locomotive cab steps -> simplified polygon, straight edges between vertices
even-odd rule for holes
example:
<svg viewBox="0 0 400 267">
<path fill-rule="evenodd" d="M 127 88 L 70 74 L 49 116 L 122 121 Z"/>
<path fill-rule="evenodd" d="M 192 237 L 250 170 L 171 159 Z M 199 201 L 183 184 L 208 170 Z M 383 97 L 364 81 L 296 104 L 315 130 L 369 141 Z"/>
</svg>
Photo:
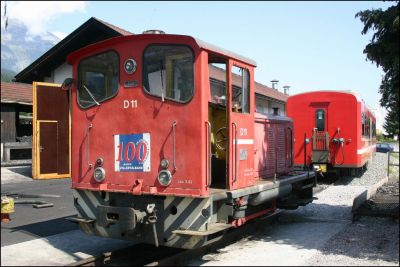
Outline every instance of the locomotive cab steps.
<svg viewBox="0 0 400 267">
<path fill-rule="evenodd" d="M 206 236 L 214 234 L 218 232 L 224 231 L 232 227 L 232 225 L 231 224 L 219 223 L 214 223 L 209 225 L 207 230 L 203 231 L 189 230 L 176 230 L 172 231 L 172 233 L 181 235 L 198 236 Z"/>
<path fill-rule="evenodd" d="M 66 217 L 68 218 L 64 218 L 68 221 L 75 223 L 94 223 L 95 221 L 95 219 L 89 219 L 78 217 Z"/>
</svg>

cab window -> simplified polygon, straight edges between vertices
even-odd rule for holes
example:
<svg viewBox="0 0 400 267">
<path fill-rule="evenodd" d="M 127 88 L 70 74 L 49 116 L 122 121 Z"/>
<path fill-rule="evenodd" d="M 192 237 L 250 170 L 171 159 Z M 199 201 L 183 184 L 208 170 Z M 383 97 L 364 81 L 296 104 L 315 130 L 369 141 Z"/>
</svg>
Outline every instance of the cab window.
<svg viewBox="0 0 400 267">
<path fill-rule="evenodd" d="M 99 54 L 81 60 L 78 66 L 78 91 L 77 96 L 78 104 L 83 108 L 87 108 L 96 105 L 98 105 L 102 102 L 116 95 L 119 88 L 119 55 L 114 51 L 110 51 Z"/>
<path fill-rule="evenodd" d="M 232 66 L 232 109 L 233 112 L 244 113 L 250 113 L 250 94 L 249 96 L 250 88 L 249 70 L 235 66 Z"/>
<path fill-rule="evenodd" d="M 325 131 L 325 111 L 321 109 L 317 109 L 319 110 L 316 110 L 316 127 L 318 131 Z"/>
<path fill-rule="evenodd" d="M 193 97 L 194 91 L 194 56 L 193 52 L 189 47 L 181 45 L 150 45 L 144 52 L 143 86 L 145 91 L 152 95 L 161 97 L 162 101 L 165 99 L 181 102 L 187 102 Z"/>
</svg>

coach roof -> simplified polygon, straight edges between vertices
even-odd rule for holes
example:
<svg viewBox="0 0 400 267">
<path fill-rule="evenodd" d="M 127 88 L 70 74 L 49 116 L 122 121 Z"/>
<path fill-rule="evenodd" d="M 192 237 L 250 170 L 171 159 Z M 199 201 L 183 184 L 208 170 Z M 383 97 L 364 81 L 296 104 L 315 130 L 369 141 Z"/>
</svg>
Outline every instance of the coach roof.
<svg viewBox="0 0 400 267">
<path fill-rule="evenodd" d="M 169 38 L 174 37 L 178 39 L 191 39 L 197 44 L 200 49 L 202 49 L 225 56 L 232 58 L 245 63 L 251 65 L 255 67 L 257 62 L 251 59 L 230 51 L 204 41 L 185 35 L 160 34 L 138 34 L 136 35 L 122 36 L 113 38 L 100 42 L 89 45 L 71 53 L 67 58 L 67 60 L 71 65 L 75 61 L 79 54 L 87 52 L 94 48 L 111 45 L 110 44 L 122 42 L 128 40 L 132 40 L 145 38 L 150 37 L 154 38 L 156 35 L 158 38 L 167 37 Z"/>
</svg>

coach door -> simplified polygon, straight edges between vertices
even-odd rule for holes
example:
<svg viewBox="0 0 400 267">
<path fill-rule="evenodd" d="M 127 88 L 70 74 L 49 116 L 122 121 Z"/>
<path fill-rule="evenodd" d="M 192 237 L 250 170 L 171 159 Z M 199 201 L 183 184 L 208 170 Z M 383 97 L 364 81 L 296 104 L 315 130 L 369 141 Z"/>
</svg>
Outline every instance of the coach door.
<svg viewBox="0 0 400 267">
<path fill-rule="evenodd" d="M 61 85 L 57 84 L 34 82 L 33 85 L 33 152 L 32 177 L 35 179 L 40 179 L 63 178 L 70 177 L 70 122 L 69 111 L 68 92 L 60 89 Z"/>
<path fill-rule="evenodd" d="M 234 189 L 248 186 L 254 184 L 254 176 L 253 172 L 254 164 L 254 91 L 253 87 L 252 70 L 246 66 L 237 62 L 229 60 L 228 91 L 228 110 L 229 148 L 229 188 Z"/>
<path fill-rule="evenodd" d="M 320 162 L 320 163 L 324 162 L 328 163 L 330 161 L 329 146 L 329 134 L 327 128 L 327 108 L 323 107 L 317 107 L 314 111 L 314 118 L 315 126 L 313 132 L 313 136 L 312 145 L 313 149 L 312 154 L 312 162 Z"/>
</svg>

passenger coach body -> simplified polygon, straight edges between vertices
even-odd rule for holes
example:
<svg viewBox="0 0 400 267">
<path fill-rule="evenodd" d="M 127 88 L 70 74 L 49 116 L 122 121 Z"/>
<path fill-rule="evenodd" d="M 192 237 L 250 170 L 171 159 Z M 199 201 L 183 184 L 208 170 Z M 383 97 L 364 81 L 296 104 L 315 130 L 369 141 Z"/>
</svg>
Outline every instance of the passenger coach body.
<svg viewBox="0 0 400 267">
<path fill-rule="evenodd" d="M 296 166 L 313 166 L 316 170 L 327 171 L 327 168 L 340 168 L 355 169 L 363 167 L 372 156 L 375 151 L 376 136 L 375 138 L 376 121 L 374 116 L 361 99 L 351 92 L 331 91 L 316 91 L 290 96 L 287 102 L 287 113 L 289 117 L 293 118 L 295 131 L 294 159 Z"/>
<path fill-rule="evenodd" d="M 114 38 L 88 46 L 73 53 L 68 57 L 68 61 L 73 67 L 73 82 L 70 92 L 72 131 L 72 186 L 74 190 L 74 200 L 79 216 L 75 219 L 85 232 L 109 237 L 131 239 L 158 245 L 191 248 L 203 245 L 213 236 L 221 234 L 228 228 L 239 226 L 250 219 L 274 212 L 277 207 L 295 208 L 312 201 L 312 188 L 315 184 L 313 173 L 292 172 L 293 158 L 292 152 L 293 122 L 285 117 L 254 114 L 254 61 L 188 36 L 160 34 L 143 34 Z M 219 77 L 210 75 L 212 69 L 217 70 Z"/>
</svg>

